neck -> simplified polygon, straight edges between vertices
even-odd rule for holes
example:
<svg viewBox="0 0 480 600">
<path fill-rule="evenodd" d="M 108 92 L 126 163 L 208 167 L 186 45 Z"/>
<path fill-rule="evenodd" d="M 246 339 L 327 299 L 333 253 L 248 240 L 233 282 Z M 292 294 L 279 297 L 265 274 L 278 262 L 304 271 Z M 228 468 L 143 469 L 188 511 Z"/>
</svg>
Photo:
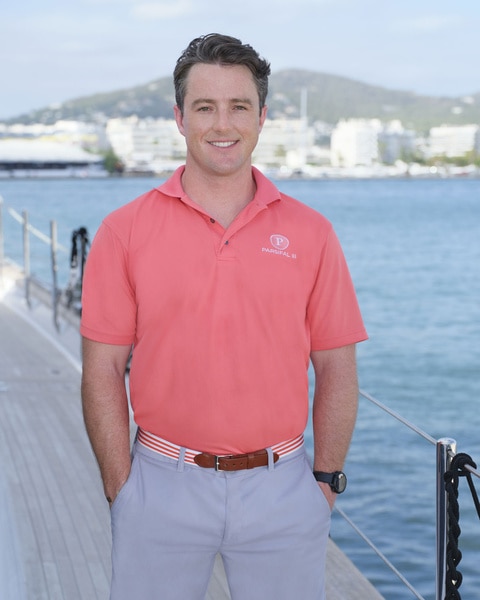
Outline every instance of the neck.
<svg viewBox="0 0 480 600">
<path fill-rule="evenodd" d="M 182 177 L 183 188 L 188 197 L 205 210 L 209 215 L 226 228 L 230 225 L 239 213 L 248 205 L 255 195 L 256 187 L 250 167 L 247 171 L 231 176 L 216 176 L 210 177 L 203 173 L 198 176 L 187 165 Z"/>
</svg>

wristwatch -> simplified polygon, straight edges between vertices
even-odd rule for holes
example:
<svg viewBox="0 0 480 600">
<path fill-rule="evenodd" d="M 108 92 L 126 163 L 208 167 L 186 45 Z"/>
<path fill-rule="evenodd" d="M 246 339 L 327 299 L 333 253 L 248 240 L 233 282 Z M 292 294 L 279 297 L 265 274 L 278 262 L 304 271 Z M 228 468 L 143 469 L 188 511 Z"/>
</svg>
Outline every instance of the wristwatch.
<svg viewBox="0 0 480 600">
<path fill-rule="evenodd" d="M 316 480 L 317 481 L 327 483 L 329 484 L 333 492 L 339 494 L 345 491 L 347 484 L 347 478 L 345 474 L 341 471 L 337 471 L 329 473 L 320 471 L 314 471 L 313 474 Z"/>
</svg>

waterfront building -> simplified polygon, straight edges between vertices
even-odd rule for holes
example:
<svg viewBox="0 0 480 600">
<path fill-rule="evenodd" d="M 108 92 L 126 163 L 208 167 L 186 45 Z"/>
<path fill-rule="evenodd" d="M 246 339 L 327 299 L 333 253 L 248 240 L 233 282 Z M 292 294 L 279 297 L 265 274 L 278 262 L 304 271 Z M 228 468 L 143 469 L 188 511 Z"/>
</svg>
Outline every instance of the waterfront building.
<svg viewBox="0 0 480 600">
<path fill-rule="evenodd" d="M 16 123 L 9 125 L 3 124 L 0 130 L 0 139 L 11 139 L 15 140 L 24 139 L 59 143 L 78 147 L 93 152 L 105 151 L 108 147 L 104 126 L 99 124 L 72 120 L 60 120 L 52 124 L 35 123 L 31 124 Z"/>
<path fill-rule="evenodd" d="M 0 140 L 0 178 L 21 177 L 73 177 L 102 176 L 107 175 L 103 168 L 103 156 L 86 151 L 77 145 L 65 142 L 42 139 L 27 139 L 23 138 L 15 139 L 8 139 Z"/>
<path fill-rule="evenodd" d="M 338 167 L 371 166 L 377 163 L 379 159 L 378 139 L 378 135 L 382 128 L 380 120 L 376 119 L 350 119 L 346 120 L 342 119 L 338 123 L 334 129 L 331 136 L 331 166 Z"/>
<path fill-rule="evenodd" d="M 352 169 L 370 173 L 381 165 L 394 166 L 411 164 L 417 159 L 448 159 L 480 155 L 480 126 L 475 124 L 458 126 L 444 125 L 432 128 L 426 137 L 418 137 L 415 131 L 404 128 L 399 120 L 383 122 L 378 119 L 342 119 L 334 126 L 320 121 L 309 123 L 304 109 L 300 118 L 280 117 L 266 120 L 253 156 L 254 164 L 267 172 L 281 172 L 286 176 L 323 176 L 326 168 L 332 167 L 336 173 L 344 174 Z M 2 146 L 2 164 L 0 168 L 3 175 L 25 168 L 46 169 L 53 175 L 53 165 L 71 162 L 88 164 L 99 162 L 99 156 L 111 148 L 122 164 L 126 173 L 145 173 L 166 174 L 185 162 L 185 140 L 179 132 L 174 119 L 141 118 L 134 115 L 124 118 L 112 118 L 102 124 L 69 120 L 60 120 L 53 124 L 0 124 L 0 142 Z M 95 156 L 88 160 L 77 154 L 75 160 L 71 153 L 73 148 L 87 151 Z M 62 146 L 64 160 L 59 160 L 56 150 Z M 17 145 L 9 142 L 31 141 L 28 145 Z"/>
<path fill-rule="evenodd" d="M 107 138 L 114 152 L 124 164 L 126 172 L 161 172 L 171 170 L 184 161 L 185 155 L 185 140 L 178 130 L 175 119 L 157 119 L 151 118 L 141 119 L 135 116 L 125 118 L 116 118 L 108 120 L 106 127 Z"/>
<path fill-rule="evenodd" d="M 445 125 L 430 128 L 429 151 L 430 157 L 444 157 L 451 158 L 462 157 L 471 152 L 480 153 L 480 125 L 471 124 L 469 125 L 461 125 L 459 126 Z"/>
<path fill-rule="evenodd" d="M 379 162 L 390 165 L 399 160 L 407 162 L 416 154 L 416 133 L 412 130 L 405 129 L 400 120 L 393 120 L 384 124 L 378 134 L 378 142 Z"/>
<path fill-rule="evenodd" d="M 384 123 L 377 119 L 350 119 L 348 120 L 341 120 L 333 130 L 331 136 L 331 164 L 335 167 L 354 167 L 363 166 L 370 167 L 380 163 L 393 166 L 398 160 L 407 161 L 414 156 L 416 149 L 416 133 L 412 130 L 405 129 L 400 120 L 394 120 Z"/>
<path fill-rule="evenodd" d="M 269 167 L 276 167 L 285 166 L 291 169 L 302 169 L 313 153 L 315 138 L 315 130 L 308 125 L 306 118 L 293 119 L 280 118 L 276 119 L 266 119 L 257 146 L 253 154 L 254 163 Z"/>
</svg>

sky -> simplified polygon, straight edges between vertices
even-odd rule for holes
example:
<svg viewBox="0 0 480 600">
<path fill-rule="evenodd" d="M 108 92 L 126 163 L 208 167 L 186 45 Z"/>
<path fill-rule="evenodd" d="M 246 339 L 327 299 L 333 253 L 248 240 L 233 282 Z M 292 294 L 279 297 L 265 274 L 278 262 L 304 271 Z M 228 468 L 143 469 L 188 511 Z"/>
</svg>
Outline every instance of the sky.
<svg viewBox="0 0 480 600">
<path fill-rule="evenodd" d="M 127 89 L 171 74 L 178 56 L 193 38 L 213 32 L 232 35 L 251 45 L 270 62 L 273 72 L 288 68 L 298 68 L 338 75 L 391 89 L 408 91 L 426 95 L 460 97 L 480 92 L 480 2 L 476 0 L 400 0 L 235 0 L 73 0 L 11 0 L 0 7 L 0 119 L 12 118 L 26 112 L 92 94 Z"/>
</svg>

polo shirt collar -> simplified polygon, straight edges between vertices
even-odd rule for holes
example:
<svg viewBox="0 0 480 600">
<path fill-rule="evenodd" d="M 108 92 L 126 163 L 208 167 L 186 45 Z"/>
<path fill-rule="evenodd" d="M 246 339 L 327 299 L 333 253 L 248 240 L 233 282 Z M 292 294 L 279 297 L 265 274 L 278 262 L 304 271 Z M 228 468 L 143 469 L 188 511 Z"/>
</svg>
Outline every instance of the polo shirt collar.
<svg viewBox="0 0 480 600">
<path fill-rule="evenodd" d="M 256 185 L 256 192 L 253 201 L 259 206 L 264 207 L 273 202 L 281 199 L 281 194 L 275 185 L 256 168 L 252 166 L 252 172 Z M 185 167 L 184 165 L 176 169 L 172 176 L 156 189 L 165 194 L 165 195 L 182 199 L 186 198 L 181 181 Z"/>
</svg>

